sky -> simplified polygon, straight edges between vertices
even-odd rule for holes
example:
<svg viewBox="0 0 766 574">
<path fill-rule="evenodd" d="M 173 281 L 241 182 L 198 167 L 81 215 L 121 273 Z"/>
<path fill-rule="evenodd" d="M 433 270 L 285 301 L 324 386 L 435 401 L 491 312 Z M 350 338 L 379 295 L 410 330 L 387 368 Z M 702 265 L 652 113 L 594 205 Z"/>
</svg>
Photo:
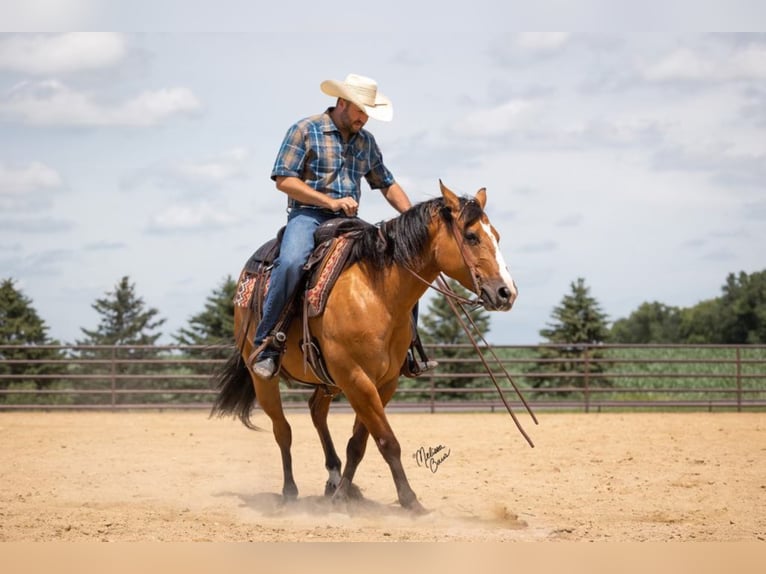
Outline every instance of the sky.
<svg viewBox="0 0 766 574">
<path fill-rule="evenodd" d="M 387 164 L 414 203 L 438 196 L 439 180 L 463 195 L 487 187 L 487 213 L 501 235 L 500 246 L 520 291 L 512 311 L 492 314 L 487 340 L 496 344 L 536 344 L 553 311 L 580 276 L 611 322 L 627 316 L 645 301 L 684 307 L 718 296 L 728 274 L 766 270 L 766 34 L 755 32 L 516 32 L 508 29 L 517 3 L 480 0 L 453 12 L 434 11 L 430 3 L 391 2 L 372 20 L 352 6 L 321 7 L 301 0 L 288 6 L 243 4 L 220 25 L 205 24 L 211 4 L 130 2 L 130 8 L 84 1 L 31 0 L 5 20 L 19 28 L 126 29 L 133 32 L 0 34 L 0 278 L 12 278 L 48 325 L 50 337 L 72 343 L 101 319 L 92 306 L 127 275 L 146 304 L 165 318 L 163 343 L 204 308 L 205 300 L 229 275 L 236 278 L 247 257 L 285 223 L 285 198 L 269 178 L 279 145 L 290 124 L 334 104 L 319 88 L 321 82 L 355 73 L 373 77 L 395 106 L 392 123 L 368 122 Z M 379 193 L 364 185 L 359 215 L 374 223 L 397 215 Z M 766 9 L 749 2 L 730 2 L 741 29 L 766 21 Z M 631 20 L 646 24 L 645 12 L 617 10 L 610 17 L 627 30 Z M 586 28 L 583 14 L 572 12 L 572 29 Z M 198 19 L 187 22 L 184 6 Z"/>
</svg>

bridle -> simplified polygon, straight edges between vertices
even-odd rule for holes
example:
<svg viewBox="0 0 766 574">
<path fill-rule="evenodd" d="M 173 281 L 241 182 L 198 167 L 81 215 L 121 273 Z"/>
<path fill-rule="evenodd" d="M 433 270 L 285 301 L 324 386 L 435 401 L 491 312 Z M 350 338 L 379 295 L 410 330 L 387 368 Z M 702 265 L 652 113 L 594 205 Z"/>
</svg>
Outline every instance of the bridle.
<svg viewBox="0 0 766 574">
<path fill-rule="evenodd" d="M 405 265 L 404 268 L 412 275 L 430 288 L 457 302 L 475 307 L 481 305 L 481 278 L 477 271 L 476 259 L 471 252 L 467 251 L 461 237 L 462 233 L 458 223 L 463 217 L 466 207 L 472 203 L 477 203 L 473 198 L 464 203 L 457 215 L 449 214 L 449 228 L 451 232 L 465 265 L 468 269 L 473 285 L 473 293 L 477 296 L 476 299 L 468 299 L 459 295 L 450 289 L 448 290 L 435 285 L 424 278 L 410 267 Z M 441 283 L 447 284 L 442 279 Z M 443 218 L 447 219 L 447 215 Z"/>
</svg>

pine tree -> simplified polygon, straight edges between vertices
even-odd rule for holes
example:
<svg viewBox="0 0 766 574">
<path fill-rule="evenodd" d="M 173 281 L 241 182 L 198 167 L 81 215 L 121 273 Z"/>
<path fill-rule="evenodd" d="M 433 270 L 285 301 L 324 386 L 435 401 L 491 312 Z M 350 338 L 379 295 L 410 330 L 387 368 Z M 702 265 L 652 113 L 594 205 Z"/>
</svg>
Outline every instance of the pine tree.
<svg viewBox="0 0 766 574">
<path fill-rule="evenodd" d="M 101 316 L 101 321 L 96 330 L 89 330 L 81 327 L 81 331 L 86 335 L 86 339 L 78 341 L 78 345 L 153 345 L 162 334 L 161 332 L 151 333 L 156 329 L 163 325 L 167 319 L 154 319 L 160 312 L 154 308 L 146 309 L 143 299 L 137 296 L 135 292 L 135 285 L 130 283 L 128 276 L 124 276 L 116 286 L 113 292 L 106 293 L 106 297 L 97 300 L 92 306 Z"/>
<path fill-rule="evenodd" d="M 210 346 L 225 346 L 234 344 L 234 305 L 233 301 L 236 291 L 236 283 L 231 276 L 227 276 L 220 285 L 207 297 L 204 310 L 189 319 L 188 326 L 180 329 L 173 337 L 178 344 L 183 345 Z M 223 348 L 213 351 L 206 349 L 184 349 L 184 355 L 189 358 L 200 359 L 224 359 L 230 355 L 231 350 L 227 348 Z M 192 369 L 195 373 L 209 373 L 214 368 L 209 364 L 203 364 Z"/>
<path fill-rule="evenodd" d="M 114 291 L 106 293 L 105 297 L 96 300 L 91 306 L 102 316 L 95 331 L 80 327 L 86 338 L 76 343 L 84 347 L 77 352 L 83 361 L 80 365 L 80 372 L 89 376 L 89 389 L 106 390 L 115 387 L 119 389 L 133 389 L 146 388 L 155 391 L 161 388 L 172 388 L 180 382 L 161 379 L 151 379 L 152 375 L 161 372 L 163 365 L 154 362 L 160 357 L 160 351 L 152 347 L 163 333 L 156 331 L 166 320 L 157 318 L 159 311 L 154 308 L 147 308 L 142 298 L 136 295 L 135 287 L 125 275 L 116 285 Z M 162 396 L 148 393 L 143 399 L 132 393 L 119 393 L 118 402 L 130 402 L 134 400 L 153 401 L 163 401 Z M 83 402 L 99 402 L 109 399 L 109 395 L 84 395 Z M 104 349 L 91 349 L 86 346 L 109 346 Z"/>
<path fill-rule="evenodd" d="M 610 334 L 606 314 L 602 312 L 598 303 L 590 294 L 589 288 L 585 286 L 584 278 L 578 278 L 576 282 L 570 283 L 571 294 L 565 295 L 560 305 L 554 308 L 552 313 L 553 323 L 548 323 L 549 328 L 540 330 L 540 335 L 552 343 L 589 344 L 596 344 L 605 342 Z"/>
<path fill-rule="evenodd" d="M 45 389 L 56 383 L 49 375 L 62 373 L 63 367 L 55 361 L 63 359 L 63 353 L 58 349 L 46 347 L 50 345 L 59 345 L 58 341 L 50 338 L 47 333 L 48 328 L 33 306 L 32 301 L 16 288 L 12 279 L 3 279 L 0 285 L 0 345 L 18 346 L 14 348 L 0 348 L 0 375 L 24 375 L 24 378 L 0 378 L 0 389 Z M 10 395 L 2 394 L 0 398 L 0 402 L 18 402 L 20 395 Z M 26 378 L 31 375 L 46 375 L 40 378 Z M 48 402 L 42 395 L 38 400 Z M 5 361 L 29 361 L 18 363 Z"/>
<path fill-rule="evenodd" d="M 546 339 L 548 343 L 558 345 L 554 347 L 542 347 L 539 352 L 540 361 L 528 370 L 530 385 L 536 388 L 567 387 L 583 387 L 585 383 L 584 345 L 597 345 L 606 341 L 609 336 L 609 328 L 606 315 L 595 298 L 591 296 L 583 278 L 579 278 L 570 284 L 571 293 L 564 296 L 560 305 L 554 307 L 552 314 L 553 321 L 548 324 L 548 328 L 540 330 L 540 335 Z M 604 370 L 600 363 L 591 363 L 586 367 L 589 374 L 589 386 L 610 386 L 611 382 L 597 376 Z M 591 349 L 588 358 L 597 359 L 603 356 L 600 351 Z M 538 376 L 543 373 L 550 375 L 554 373 L 563 376 Z M 563 396 L 568 393 L 557 393 Z"/>
<path fill-rule="evenodd" d="M 455 345 L 468 345 L 471 341 L 444 295 L 438 295 L 431 300 L 426 313 L 419 321 L 421 337 L 424 344 Z M 440 364 L 438 370 L 440 374 L 456 374 L 474 373 L 483 368 L 474 349 L 456 346 L 452 347 L 441 348 L 441 355 L 437 358 Z M 436 385 L 440 388 L 466 389 L 480 386 L 482 380 L 472 377 L 457 377 L 448 379 L 440 379 Z M 489 331 L 490 315 L 483 307 L 476 307 L 468 312 L 480 334 L 485 335 Z M 448 280 L 449 285 L 460 297 L 469 298 L 472 294 L 455 281 Z M 445 394 L 447 398 L 457 400 L 471 398 L 465 393 Z M 471 334 L 477 341 L 481 340 L 467 319 L 462 317 L 463 321 L 471 330 Z"/>
<path fill-rule="evenodd" d="M 189 319 L 188 326 L 180 329 L 173 337 L 180 345 L 211 345 L 232 344 L 234 340 L 233 330 L 234 326 L 234 305 L 233 301 L 236 290 L 236 283 L 229 274 L 223 281 L 206 299 L 204 310 Z"/>
</svg>

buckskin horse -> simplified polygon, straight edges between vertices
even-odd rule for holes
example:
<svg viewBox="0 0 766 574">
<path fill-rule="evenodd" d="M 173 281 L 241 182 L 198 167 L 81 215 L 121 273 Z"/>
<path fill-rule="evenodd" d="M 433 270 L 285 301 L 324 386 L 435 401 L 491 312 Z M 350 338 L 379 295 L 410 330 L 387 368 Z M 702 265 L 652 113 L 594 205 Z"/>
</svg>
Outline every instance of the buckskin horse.
<svg viewBox="0 0 766 574">
<path fill-rule="evenodd" d="M 483 187 L 472 197 L 458 196 L 440 181 L 441 196 L 419 203 L 397 217 L 365 229 L 354 242 L 350 256 L 328 296 L 323 313 L 308 320 L 308 329 L 320 348 L 323 359 L 335 386 L 328 385 L 306 368 L 303 355 L 301 321 L 294 320 L 287 330 L 280 373 L 287 378 L 317 386 L 309 401 L 311 416 L 325 454 L 325 465 L 329 475 L 324 494 L 342 500 L 362 496 L 352 480 L 366 450 L 369 434 L 390 468 L 400 504 L 416 513 L 426 512 L 409 484 L 401 460 L 401 448 L 383 410 L 396 391 L 401 368 L 412 340 L 411 311 L 428 287 L 442 272 L 473 292 L 486 310 L 510 310 L 518 293 L 498 247 L 499 235 L 485 213 L 486 191 Z M 252 351 L 255 325 L 249 310 L 235 306 L 235 334 L 238 348 L 217 376 L 217 395 L 210 415 L 238 417 L 246 426 L 254 429 L 250 417 L 256 398 L 262 410 L 272 420 L 273 432 L 281 452 L 284 479 L 282 493 L 285 500 L 297 499 L 298 491 L 293 475 L 291 453 L 292 431 L 283 411 L 277 375 L 271 380 L 261 380 L 250 371 L 245 362 Z M 347 444 L 346 463 L 341 475 L 341 465 L 326 423 L 332 397 L 343 391 L 355 413 L 352 435 Z"/>
</svg>

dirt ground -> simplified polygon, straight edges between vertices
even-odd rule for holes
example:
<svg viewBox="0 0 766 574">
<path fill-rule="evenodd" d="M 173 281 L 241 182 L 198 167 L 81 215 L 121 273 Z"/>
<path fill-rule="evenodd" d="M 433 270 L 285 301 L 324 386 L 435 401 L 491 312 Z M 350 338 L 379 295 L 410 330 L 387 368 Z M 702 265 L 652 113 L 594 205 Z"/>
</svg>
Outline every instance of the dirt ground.
<svg viewBox="0 0 766 574">
<path fill-rule="evenodd" d="M 361 541 L 478 542 L 535 541 L 679 541 L 756 542 L 766 540 L 766 413 L 586 414 L 538 413 L 539 427 L 522 414 L 518 416 L 537 445 L 530 449 L 506 414 L 446 414 L 396 413 L 388 415 L 402 446 L 404 466 L 416 494 L 430 513 L 415 518 L 398 506 L 390 473 L 372 443 L 355 479 L 366 499 L 348 503 L 333 503 L 322 495 L 327 475 L 318 441 L 307 412 L 287 413 L 293 427 L 293 461 L 300 494 L 297 502 L 281 505 L 281 465 L 268 420 L 259 412 L 254 420 L 270 432 L 251 432 L 235 420 L 207 419 L 207 412 L 55 413 L 0 413 L 0 542 L 64 541 Z M 351 414 L 331 413 L 330 426 L 342 458 L 352 423 Z M 416 455 L 431 450 L 432 467 Z"/>
</svg>

